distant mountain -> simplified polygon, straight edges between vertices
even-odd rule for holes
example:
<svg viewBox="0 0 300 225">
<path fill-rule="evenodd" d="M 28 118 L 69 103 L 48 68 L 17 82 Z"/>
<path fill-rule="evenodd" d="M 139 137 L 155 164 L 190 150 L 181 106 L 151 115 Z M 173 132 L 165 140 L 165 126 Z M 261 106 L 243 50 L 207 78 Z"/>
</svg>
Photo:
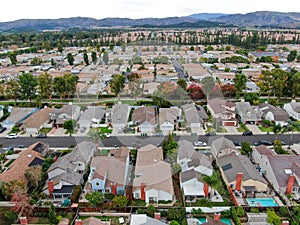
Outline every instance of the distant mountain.
<svg viewBox="0 0 300 225">
<path fill-rule="evenodd" d="M 8 22 L 0 22 L 0 32 L 28 32 L 46 30 L 61 30 L 79 27 L 77 28 L 92 29 L 102 27 L 147 27 L 176 28 L 192 28 L 213 27 L 226 26 L 255 27 L 289 28 L 300 28 L 300 13 L 293 12 L 289 13 L 263 11 L 257 12 L 243 14 L 234 14 L 210 13 L 203 13 L 195 14 L 185 17 L 152 18 L 133 19 L 125 18 L 107 18 L 98 20 L 93 18 L 80 17 L 53 19 L 24 19 Z"/>
<path fill-rule="evenodd" d="M 210 19 L 210 21 L 219 22 L 227 24 L 232 24 L 237 26 L 246 27 L 265 27 L 288 28 L 300 28 L 300 13 L 294 12 L 287 13 L 267 11 L 256 11 L 258 12 L 254 12 L 245 14 L 233 14 Z"/>
<path fill-rule="evenodd" d="M 90 29 L 102 27 L 135 27 L 147 25 L 156 26 L 172 26 L 178 24 L 190 23 L 190 24 L 199 22 L 199 19 L 192 18 L 188 17 L 179 17 L 157 18 L 144 18 L 140 19 L 118 18 L 108 18 L 97 20 L 97 19 L 82 17 L 74 17 L 72 18 L 48 19 L 26 19 L 18 20 L 10 22 L 4 22 L 0 23 L 0 31 L 13 31 L 34 30 L 38 31 L 43 30 L 59 30 L 71 28 L 76 27 Z M 219 23 L 212 22 L 210 24 L 217 24 Z"/>
<path fill-rule="evenodd" d="M 188 16 L 188 17 L 196 19 L 204 20 L 208 20 L 217 18 L 223 16 L 227 16 L 231 14 L 215 13 L 199 13 L 197 14 L 193 14 Z"/>
</svg>

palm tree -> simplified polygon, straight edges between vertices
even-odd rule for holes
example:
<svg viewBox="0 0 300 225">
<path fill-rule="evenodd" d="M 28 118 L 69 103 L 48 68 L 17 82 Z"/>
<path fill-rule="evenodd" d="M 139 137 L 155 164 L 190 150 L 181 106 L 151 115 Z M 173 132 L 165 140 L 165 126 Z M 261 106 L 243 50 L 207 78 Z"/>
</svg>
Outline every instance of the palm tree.
<svg viewBox="0 0 300 225">
<path fill-rule="evenodd" d="M 300 130 L 300 123 L 293 121 L 289 121 L 289 126 L 287 126 L 288 131 L 291 131 L 291 135 L 290 137 L 288 149 L 290 149 L 290 145 L 291 145 L 293 139 L 293 135 L 295 130 Z"/>
<path fill-rule="evenodd" d="M 283 128 L 280 124 L 276 124 L 274 123 L 273 127 L 272 125 L 272 130 L 276 136 L 275 135 L 275 140 L 279 139 L 278 138 L 279 132 L 280 134 L 283 130 Z"/>
<path fill-rule="evenodd" d="M 210 176 L 204 174 L 203 173 L 199 179 L 199 181 L 207 184 L 210 188 L 210 197 L 214 196 L 213 195 L 214 190 L 212 189 L 216 189 L 219 183 L 219 180 L 216 174 L 214 173 Z"/>
<path fill-rule="evenodd" d="M 99 141 L 100 139 L 104 139 L 105 138 L 104 133 L 101 128 L 91 128 L 88 133 L 87 136 L 89 138 L 93 140 L 94 143 L 95 141 L 96 147 L 96 151 L 98 150 L 99 146 Z"/>
</svg>

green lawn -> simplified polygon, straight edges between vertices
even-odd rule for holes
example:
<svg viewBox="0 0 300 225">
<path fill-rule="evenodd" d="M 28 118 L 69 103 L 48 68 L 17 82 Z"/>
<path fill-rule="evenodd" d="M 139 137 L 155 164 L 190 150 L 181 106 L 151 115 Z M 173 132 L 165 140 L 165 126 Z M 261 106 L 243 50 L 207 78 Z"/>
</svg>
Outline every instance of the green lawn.
<svg viewBox="0 0 300 225">
<path fill-rule="evenodd" d="M 259 126 L 258 128 L 263 132 L 273 132 L 272 127 L 267 127 Z"/>
<path fill-rule="evenodd" d="M 101 127 L 101 132 L 106 133 L 112 133 L 112 129 L 110 129 L 107 127 Z"/>
</svg>

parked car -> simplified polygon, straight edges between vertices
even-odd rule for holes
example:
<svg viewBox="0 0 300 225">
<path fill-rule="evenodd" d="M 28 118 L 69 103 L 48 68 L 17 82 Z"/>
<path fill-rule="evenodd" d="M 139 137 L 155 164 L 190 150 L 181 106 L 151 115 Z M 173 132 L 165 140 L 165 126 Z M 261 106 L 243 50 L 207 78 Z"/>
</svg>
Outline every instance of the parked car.
<svg viewBox="0 0 300 225">
<path fill-rule="evenodd" d="M 5 127 L 1 127 L 0 129 L 0 133 L 2 133 L 6 130 L 8 129 Z"/>
<path fill-rule="evenodd" d="M 270 146 L 273 145 L 272 142 L 264 140 L 260 140 L 254 144 L 255 146 L 262 145 Z"/>
<path fill-rule="evenodd" d="M 216 132 L 209 132 L 204 135 L 206 136 L 216 136 Z"/>
<path fill-rule="evenodd" d="M 243 136 L 253 136 L 253 132 L 251 131 L 245 131 L 244 133 L 243 131 Z"/>
<path fill-rule="evenodd" d="M 233 141 L 234 145 L 237 146 L 241 146 L 241 143 L 237 142 L 238 141 Z"/>
<path fill-rule="evenodd" d="M 208 144 L 206 142 L 198 141 L 193 143 L 195 144 L 194 145 L 199 147 L 200 146 L 205 146 Z"/>
<path fill-rule="evenodd" d="M 7 135 L 6 134 L 6 138 L 10 139 L 14 139 L 18 137 L 18 134 L 16 133 L 11 133 Z"/>
<path fill-rule="evenodd" d="M 38 133 L 40 134 L 37 134 L 36 138 L 47 138 L 47 134 L 43 133 Z"/>
</svg>

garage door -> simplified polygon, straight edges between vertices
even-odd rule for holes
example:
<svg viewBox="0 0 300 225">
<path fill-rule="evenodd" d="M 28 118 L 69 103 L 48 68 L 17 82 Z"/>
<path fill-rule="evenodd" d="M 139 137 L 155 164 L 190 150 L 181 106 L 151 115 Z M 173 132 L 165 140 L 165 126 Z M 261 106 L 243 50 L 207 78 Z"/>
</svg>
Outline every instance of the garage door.
<svg viewBox="0 0 300 225">
<path fill-rule="evenodd" d="M 235 122 L 224 122 L 224 126 L 235 126 Z"/>
</svg>

